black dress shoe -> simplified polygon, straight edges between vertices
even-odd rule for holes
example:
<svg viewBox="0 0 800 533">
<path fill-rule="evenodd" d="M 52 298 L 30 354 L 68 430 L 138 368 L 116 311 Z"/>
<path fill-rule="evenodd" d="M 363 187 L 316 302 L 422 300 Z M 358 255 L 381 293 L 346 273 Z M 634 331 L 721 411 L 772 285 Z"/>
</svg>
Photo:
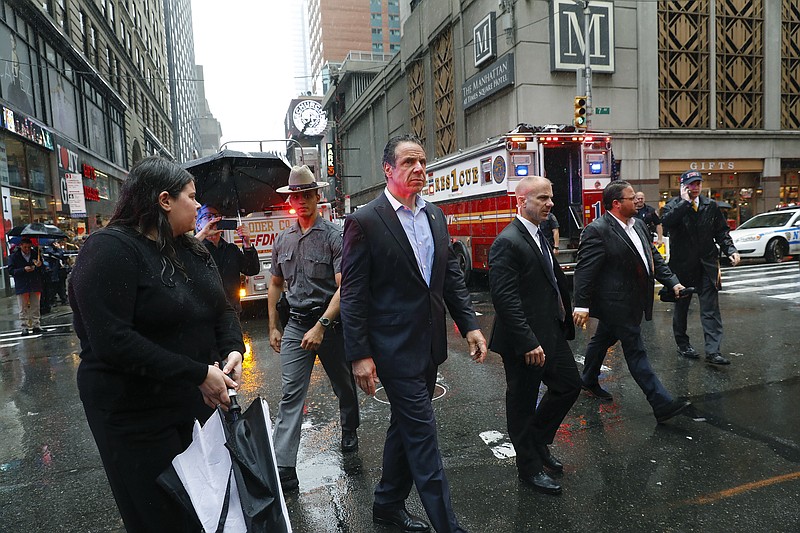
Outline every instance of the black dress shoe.
<svg viewBox="0 0 800 533">
<path fill-rule="evenodd" d="M 692 346 L 688 346 L 686 349 L 682 349 L 678 348 L 678 354 L 685 358 L 694 359 L 699 359 L 700 355 Z"/>
<path fill-rule="evenodd" d="M 343 430 L 342 432 L 341 449 L 343 453 L 350 453 L 358 451 L 358 439 L 357 434 L 355 430 Z"/>
<path fill-rule="evenodd" d="M 43 329 L 39 327 L 35 327 L 32 329 L 32 333 L 35 334 L 41 334 L 43 333 Z"/>
<path fill-rule="evenodd" d="M 542 493 L 552 495 L 558 495 L 562 493 L 562 488 L 556 481 L 543 471 L 536 474 L 527 476 L 521 475 L 518 477 L 523 483 L 531 487 L 535 490 Z"/>
<path fill-rule="evenodd" d="M 286 492 L 298 490 L 299 486 L 299 481 L 296 474 L 296 468 L 292 467 L 285 467 L 279 466 L 278 468 L 280 483 L 284 492 Z"/>
<path fill-rule="evenodd" d="M 692 404 L 687 400 L 673 400 L 671 403 L 655 412 L 654 413 L 658 423 L 663 423 L 687 409 Z"/>
<path fill-rule="evenodd" d="M 393 510 L 387 510 L 373 506 L 373 522 L 382 525 L 393 525 L 405 532 L 427 532 L 431 530 L 429 524 L 420 518 L 411 514 L 404 508 Z"/>
<path fill-rule="evenodd" d="M 597 383 L 590 385 L 582 384 L 582 390 L 587 391 L 589 395 L 597 398 L 604 401 L 613 401 L 613 396 L 609 392 L 604 389 Z"/>
<path fill-rule="evenodd" d="M 712 354 L 706 354 L 705 361 L 710 364 L 719 365 L 730 365 L 730 360 L 726 358 L 719 353 L 714 353 Z"/>
<path fill-rule="evenodd" d="M 21 331 L 21 336 L 26 336 L 30 334 L 30 332 L 27 328 L 23 328 Z"/>
<path fill-rule="evenodd" d="M 558 475 L 563 473 L 563 464 L 551 454 L 547 445 L 537 445 L 536 449 L 541 459 L 543 466 L 549 473 Z"/>
</svg>

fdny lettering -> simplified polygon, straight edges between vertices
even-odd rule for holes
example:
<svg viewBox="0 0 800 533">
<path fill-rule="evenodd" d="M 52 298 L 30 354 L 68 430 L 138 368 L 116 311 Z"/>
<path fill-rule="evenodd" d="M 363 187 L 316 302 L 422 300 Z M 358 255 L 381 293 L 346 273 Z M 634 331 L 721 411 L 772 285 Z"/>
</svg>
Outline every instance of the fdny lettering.
<svg viewBox="0 0 800 533">
<path fill-rule="evenodd" d="M 260 233 L 253 235 L 252 243 L 255 247 L 264 246 L 272 246 L 278 233 L 272 233 Z"/>
</svg>

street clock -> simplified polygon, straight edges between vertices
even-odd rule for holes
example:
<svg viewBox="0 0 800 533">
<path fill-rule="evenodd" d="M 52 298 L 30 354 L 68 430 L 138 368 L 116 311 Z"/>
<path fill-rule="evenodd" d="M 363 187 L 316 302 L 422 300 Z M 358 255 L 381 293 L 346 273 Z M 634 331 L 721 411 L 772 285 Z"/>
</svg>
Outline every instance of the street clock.
<svg viewBox="0 0 800 533">
<path fill-rule="evenodd" d="M 312 100 L 301 100 L 296 105 L 292 113 L 292 119 L 295 127 L 302 135 L 309 136 L 318 136 L 322 135 L 327 125 L 327 119 L 324 110 L 318 101 Z"/>
</svg>

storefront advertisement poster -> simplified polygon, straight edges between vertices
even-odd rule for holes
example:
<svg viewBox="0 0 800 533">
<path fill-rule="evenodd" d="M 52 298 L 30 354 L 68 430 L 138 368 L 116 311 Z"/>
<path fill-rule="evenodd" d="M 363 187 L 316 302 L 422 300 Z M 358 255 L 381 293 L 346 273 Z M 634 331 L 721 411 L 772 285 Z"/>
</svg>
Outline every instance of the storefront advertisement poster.
<svg viewBox="0 0 800 533">
<path fill-rule="evenodd" d="M 11 204 L 11 190 L 7 187 L 2 187 L 0 190 L 2 197 L 3 225 L 3 235 L 4 235 L 13 228 L 13 222 Z"/>
<path fill-rule="evenodd" d="M 10 177 L 9 179 L 8 163 L 6 146 L 4 141 L 0 139 L 0 183 L 8 186 Z"/>
<path fill-rule="evenodd" d="M 16 35 L 10 32 L 7 26 L 0 24 L 0 57 L 6 59 L 0 69 L 0 78 L 2 82 L 3 94 L 6 99 L 14 104 L 21 111 L 30 115 L 34 114 L 33 103 L 33 85 L 31 77 L 31 64 L 28 46 L 23 42 L 18 41 Z"/>
<path fill-rule="evenodd" d="M 82 177 L 80 174 L 72 173 L 65 173 L 65 177 L 67 188 L 68 203 L 70 210 L 70 216 L 73 218 L 83 218 L 87 217 Z"/>
</svg>

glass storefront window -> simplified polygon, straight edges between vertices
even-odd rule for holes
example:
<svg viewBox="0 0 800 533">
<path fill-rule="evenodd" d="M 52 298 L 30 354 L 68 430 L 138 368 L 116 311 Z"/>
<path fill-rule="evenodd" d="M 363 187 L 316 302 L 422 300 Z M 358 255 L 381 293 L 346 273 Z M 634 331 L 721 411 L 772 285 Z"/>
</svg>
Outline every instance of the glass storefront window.
<svg viewBox="0 0 800 533">
<path fill-rule="evenodd" d="M 730 174 L 711 173 L 703 176 L 703 186 L 701 194 L 718 202 L 727 218 L 729 226 L 734 229 L 757 213 L 756 202 L 760 198 L 757 188 L 760 178 L 759 173 L 735 172 Z M 680 196 L 680 174 L 673 175 L 662 175 L 660 179 L 661 191 L 660 189 L 661 206 L 673 198 Z"/>
<path fill-rule="evenodd" d="M 7 160 L 9 180 L 9 185 L 19 187 L 28 188 L 26 162 L 23 143 L 7 136 L 5 142 L 6 146 Z"/>
<path fill-rule="evenodd" d="M 54 201 L 52 196 L 47 196 L 31 193 L 30 198 L 30 202 L 32 214 L 32 220 L 38 222 L 42 222 L 53 223 L 53 216 L 54 206 L 50 203 Z"/>
<path fill-rule="evenodd" d="M 30 198 L 28 193 L 17 191 L 12 191 L 10 199 L 11 209 L 14 226 L 23 225 L 32 222 L 30 204 Z"/>
<path fill-rule="evenodd" d="M 27 168 L 29 179 L 29 188 L 39 192 L 52 194 L 52 182 L 50 172 L 50 166 L 48 160 L 48 156 L 44 153 L 38 150 L 32 149 L 26 149 L 27 163 Z"/>
<path fill-rule="evenodd" d="M 781 205 L 800 204 L 800 171 L 790 171 L 783 174 L 782 184 L 779 191 L 779 200 Z"/>
</svg>

